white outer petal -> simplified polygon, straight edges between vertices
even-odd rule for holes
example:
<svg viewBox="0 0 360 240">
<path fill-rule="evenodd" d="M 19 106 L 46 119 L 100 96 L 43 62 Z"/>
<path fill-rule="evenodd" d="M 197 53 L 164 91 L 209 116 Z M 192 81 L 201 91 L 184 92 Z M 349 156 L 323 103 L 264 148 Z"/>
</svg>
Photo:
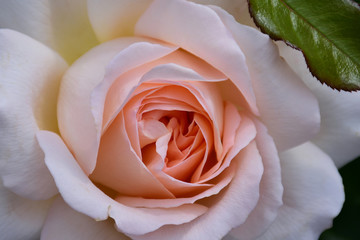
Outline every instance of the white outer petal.
<svg viewBox="0 0 360 240">
<path fill-rule="evenodd" d="M 303 80 L 313 92 L 318 99 L 320 108 L 321 120 L 320 133 L 311 140 L 330 156 L 333 160 L 338 168 L 360 155 L 360 92 L 347 92 L 334 90 L 327 86 L 320 83 L 317 79 L 312 76 L 307 67 L 302 53 L 286 45 L 282 42 L 277 42 L 281 54 L 293 69 Z"/>
<path fill-rule="evenodd" d="M 0 231 L 2 240 L 21 240 L 25 239 L 30 240 L 34 240 L 39 239 L 40 231 L 44 221 L 52 200 L 40 201 L 34 201 L 22 198 L 7 190 L 0 181 Z"/>
<path fill-rule="evenodd" d="M 25 1 L 17 0 L 2 0 L 0 3 L 0 28 L 9 28 L 25 34 L 45 44 L 61 54 L 67 61 L 72 62 L 89 49 L 97 44 L 97 40 L 89 22 L 87 14 L 87 5 L 86 0 L 78 0 L 74 1 L 70 0 L 55 1 L 49 0 L 29 0 Z"/>
<path fill-rule="evenodd" d="M 265 240 L 279 239 L 286 240 L 301 240 L 318 239 L 319 235 L 327 228 L 331 227 L 333 218 L 338 215 L 342 207 L 344 200 L 344 191 L 341 178 L 332 160 L 314 144 L 308 142 L 304 144 L 284 152 L 280 155 L 282 170 L 282 179 L 284 187 L 284 195 L 283 197 L 284 205 L 280 208 L 278 216 L 266 232 L 258 239 Z"/>
<path fill-rule="evenodd" d="M 108 41 L 119 37 L 126 36 L 132 36 L 134 32 L 134 28 L 137 21 L 153 0 L 88 0 L 88 6 L 89 18 L 98 39 L 102 42 Z"/>
<path fill-rule="evenodd" d="M 248 3 L 247 0 L 235 0 L 237 1 L 231 0 L 189 0 L 200 4 L 211 5 L 215 5 L 225 10 L 233 16 L 236 20 L 242 24 L 243 24 L 255 27 L 255 25 L 250 15 L 248 7 Z"/>
<path fill-rule="evenodd" d="M 0 172 L 4 185 L 21 196 L 33 199 L 46 199 L 54 195 L 57 191 L 53 180 L 44 163 L 44 156 L 35 138 L 35 133 L 40 129 L 57 131 L 56 107 L 59 83 L 67 65 L 61 57 L 47 47 L 23 34 L 11 30 L 3 29 L 0 32 L 0 148 L 1 155 Z"/>
<path fill-rule="evenodd" d="M 43 228 L 41 234 L 41 240 L 62 240 L 66 239 L 87 240 L 97 240 L 101 239 L 112 240 L 131 240 L 121 233 L 117 231 L 114 226 L 110 220 L 104 221 L 97 221 L 85 215 L 75 211 L 66 204 L 63 199 L 59 196 L 54 202 L 51 207 Z"/>
</svg>

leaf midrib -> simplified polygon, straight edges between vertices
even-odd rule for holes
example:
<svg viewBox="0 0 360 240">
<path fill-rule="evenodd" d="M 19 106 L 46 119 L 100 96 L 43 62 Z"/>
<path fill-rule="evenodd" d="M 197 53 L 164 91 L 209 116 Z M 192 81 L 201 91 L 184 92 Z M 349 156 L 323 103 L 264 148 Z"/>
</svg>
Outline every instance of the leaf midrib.
<svg viewBox="0 0 360 240">
<path fill-rule="evenodd" d="M 324 34 L 321 30 L 317 28 L 303 16 L 293 8 L 286 2 L 283 0 L 277 0 L 281 3 L 292 12 L 301 18 L 303 22 L 307 23 L 313 30 L 314 31 L 318 31 L 324 39 L 332 45 L 336 47 L 336 49 L 344 55 L 348 57 L 353 63 L 359 67 L 360 67 L 360 63 L 359 63 L 346 53 L 336 44 Z"/>
</svg>

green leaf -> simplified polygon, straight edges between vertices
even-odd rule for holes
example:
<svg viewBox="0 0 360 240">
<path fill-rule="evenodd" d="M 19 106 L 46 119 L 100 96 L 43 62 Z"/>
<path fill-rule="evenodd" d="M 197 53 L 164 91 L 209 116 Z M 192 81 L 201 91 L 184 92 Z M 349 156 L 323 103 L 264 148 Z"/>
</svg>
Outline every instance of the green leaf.
<svg viewBox="0 0 360 240">
<path fill-rule="evenodd" d="M 342 210 L 338 217 L 334 218 L 334 224 L 332 228 L 326 231 L 320 236 L 320 240 L 346 240 L 359 239 L 360 233 L 360 192 L 359 184 L 360 182 L 360 157 L 346 165 L 340 169 L 340 173 L 343 179 L 344 186 L 345 190 L 345 202 Z"/>
<path fill-rule="evenodd" d="M 264 32 L 268 34 L 275 40 L 283 40 L 289 45 L 299 49 L 303 52 L 310 70 L 320 81 L 338 90 L 342 89 L 347 91 L 360 90 L 360 7 L 358 3 L 350 0 L 248 0 L 251 14 L 259 28 Z"/>
</svg>

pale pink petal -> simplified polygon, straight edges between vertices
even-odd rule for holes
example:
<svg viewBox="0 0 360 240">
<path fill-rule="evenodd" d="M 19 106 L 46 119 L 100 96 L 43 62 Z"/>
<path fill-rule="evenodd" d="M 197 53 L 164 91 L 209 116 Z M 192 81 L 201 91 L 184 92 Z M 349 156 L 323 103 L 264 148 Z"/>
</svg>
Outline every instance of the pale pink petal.
<svg viewBox="0 0 360 240">
<path fill-rule="evenodd" d="M 53 133 L 45 131 L 40 131 L 37 135 L 38 140 L 42 149 L 45 153 L 45 161 L 49 169 L 53 176 L 61 195 L 67 204 L 77 211 L 86 215 L 98 221 L 105 220 L 109 216 L 114 219 L 118 230 L 127 234 L 134 234 L 139 235 L 154 231 L 164 225 L 169 224 L 179 225 L 191 221 L 206 212 L 207 207 L 197 204 L 188 204 L 169 209 L 165 209 L 157 208 L 153 209 L 145 208 L 135 208 L 126 206 L 117 202 L 106 195 L 89 180 L 69 151 L 60 137 Z"/>
<path fill-rule="evenodd" d="M 202 191 L 194 196 L 190 197 L 182 197 L 184 198 L 178 197 L 172 200 L 166 199 L 149 199 L 130 197 L 119 196 L 115 200 L 119 201 L 119 202 L 129 206 L 140 207 L 155 208 L 159 207 L 166 208 L 176 207 L 181 205 L 190 203 L 194 203 L 200 199 L 212 196 L 218 193 L 230 183 L 233 178 L 235 174 L 235 167 L 229 167 L 228 169 L 224 170 L 222 175 L 220 176 L 213 182 L 214 186 Z M 178 182 L 174 179 L 172 184 L 176 183 L 169 187 L 180 187 L 178 188 L 182 189 L 187 185 L 182 181 L 183 185 L 180 185 L 181 182 L 179 180 Z M 190 185 L 200 186 L 200 184 L 192 184 Z M 169 178 L 165 180 L 169 183 Z M 208 184 L 201 184 L 206 186 L 210 184 Z M 198 190 L 194 186 L 193 189 Z M 178 186 L 174 185 L 179 184 Z"/>
<path fill-rule="evenodd" d="M 255 136 L 257 135 L 257 131 L 254 124 L 252 120 L 250 120 L 244 113 L 241 118 L 241 120 L 240 124 L 236 130 L 235 131 L 235 137 L 233 146 L 230 149 L 226 154 L 225 159 L 224 158 L 221 165 L 212 175 L 208 176 L 204 176 L 204 178 L 199 182 L 204 182 L 221 174 L 223 170 L 227 168 L 231 163 L 233 159 L 239 152 L 241 150 L 247 146 L 250 142 L 254 140 Z M 227 110 L 231 110 L 231 107 L 230 109 Z"/>
<path fill-rule="evenodd" d="M 197 195 L 210 188 L 214 186 L 214 184 L 201 184 L 189 183 L 175 178 L 166 173 L 166 167 L 164 170 L 164 161 L 162 157 L 155 151 L 155 146 L 151 146 L 143 150 L 143 160 L 146 164 L 148 168 L 153 174 L 176 198 L 169 200 L 169 203 L 165 204 L 168 206 L 173 206 L 179 203 L 179 201 L 173 201 L 179 198 L 183 198 L 190 197 Z M 156 202 L 163 202 L 155 200 L 156 201 L 150 201 L 151 203 Z M 184 204 L 184 199 L 180 201 Z M 121 196 L 117 198 L 121 198 Z"/>
<path fill-rule="evenodd" d="M 134 28 L 137 21 L 146 9 L 150 4 L 151 0 L 92 0 L 88 0 L 88 4 L 89 18 L 98 39 L 102 42 L 108 41 L 117 38 L 125 36 L 132 36 L 134 32 Z"/>
<path fill-rule="evenodd" d="M 155 239 L 159 240 L 172 238 L 172 240 L 189 239 L 198 239 L 217 240 L 223 237 L 233 228 L 243 223 L 256 205 L 259 199 L 259 186 L 263 171 L 263 166 L 261 162 L 261 158 L 254 142 L 252 142 L 234 158 L 233 163 L 236 167 L 236 174 L 228 188 L 224 190 L 212 198 L 211 197 L 201 202 L 209 207 L 207 212 L 191 222 L 177 226 L 166 225 L 154 232 L 143 235 L 129 235 L 136 240 L 148 240 Z"/>
<path fill-rule="evenodd" d="M 59 55 L 40 43 L 23 34 L 11 30 L 0 29 L 0 57 L 1 61 L 0 68 L 0 151 L 1 155 L 0 172 L 3 184 L 12 191 L 21 196 L 32 199 L 46 199 L 56 194 L 57 190 L 51 176 L 44 163 L 44 156 L 35 138 L 35 133 L 40 129 L 48 130 L 57 132 L 56 106 L 59 84 L 62 76 L 67 67 L 66 63 Z"/>
<path fill-rule="evenodd" d="M 206 79 L 195 72 L 191 69 L 174 64 L 165 64 L 154 67 L 142 77 L 141 82 L 147 82 L 149 81 L 162 83 L 167 82 L 171 84 L 183 86 L 189 90 L 196 98 L 210 118 L 213 125 L 213 129 L 215 146 L 217 156 L 220 158 L 222 151 L 221 136 L 223 129 L 223 102 L 220 93 L 215 82 L 221 81 L 225 79 Z"/>
<path fill-rule="evenodd" d="M 41 240 L 62 240 L 66 239 L 87 240 L 97 240 L 101 239 L 112 240 L 131 240 L 127 236 L 117 231 L 114 225 L 110 220 L 102 221 L 97 221 L 85 215 L 74 210 L 66 204 L 61 197 L 57 197 L 53 203 L 51 208 L 48 214 L 43 228 L 41 234 Z"/>
<path fill-rule="evenodd" d="M 157 139 L 166 134 L 169 133 L 169 132 L 165 125 L 161 122 L 157 120 L 151 119 L 143 119 L 145 120 L 141 120 L 138 124 L 139 128 L 139 136 L 140 146 L 141 148 L 151 143 L 156 142 Z"/>
<path fill-rule="evenodd" d="M 152 50 L 158 49 L 163 54 L 173 50 L 172 49 L 148 43 L 141 43 L 145 40 L 141 38 L 121 38 L 100 45 L 88 52 L 75 62 L 66 73 L 62 81 L 58 103 L 58 112 L 59 126 L 61 134 L 67 144 L 71 149 L 83 170 L 88 174 L 92 172 L 95 166 L 101 128 L 101 123 L 102 113 L 105 96 L 108 88 L 106 87 L 102 88 L 98 86 L 101 83 L 111 81 L 116 73 L 112 67 L 116 67 L 118 62 L 116 57 L 122 56 L 129 61 L 128 68 L 135 67 L 131 65 L 129 54 L 134 59 L 139 61 L 143 57 L 143 61 L 148 61 L 150 57 L 147 58 L 143 55 L 136 55 L 137 58 L 133 56 L 134 51 L 138 51 L 143 50 L 149 47 L 148 54 Z M 99 89 L 98 93 L 93 93 L 94 88 Z M 134 45 L 139 46 L 138 50 L 135 47 L 127 48 Z M 129 70 L 124 67 L 119 69 L 124 71 Z"/>
<path fill-rule="evenodd" d="M 69 62 L 72 62 L 98 43 L 87 16 L 87 5 L 86 0 L 68 1 L 34 0 L 30 0 L 25 2 L 20 0 L 14 0 L 10 1 L 0 1 L 0 28 L 9 28 L 25 34 L 39 41 L 58 52 Z"/>
<path fill-rule="evenodd" d="M 144 69 L 148 68 L 143 66 L 169 54 L 177 49 L 177 47 L 166 44 L 160 44 L 154 41 L 146 38 L 147 42 L 141 42 L 133 44 L 116 55 L 106 67 L 106 72 L 104 78 L 92 92 L 91 97 L 92 113 L 98 126 L 102 126 L 105 130 L 109 124 L 120 111 L 140 82 Z"/>
<path fill-rule="evenodd" d="M 220 7 L 225 10 L 233 16 L 236 20 L 242 24 L 253 26 L 255 27 L 255 25 L 250 15 L 249 10 L 249 6 L 247 0 L 235 0 L 237 1 L 231 0 L 190 0 L 193 2 L 209 5 L 215 5 Z"/>
<path fill-rule="evenodd" d="M 119 114 L 118 116 L 105 133 L 101 139 L 97 164 L 93 172 L 90 177 L 94 182 L 99 183 L 126 196 L 139 196 L 149 198 L 175 198 L 152 174 L 147 168 L 140 158 L 136 155 L 132 149 L 125 129 L 123 115 Z"/>
<path fill-rule="evenodd" d="M 312 143 L 308 142 L 300 146 L 287 151 L 280 155 L 282 172 L 282 180 L 284 187 L 284 194 L 283 198 L 284 204 L 279 210 L 277 218 L 260 239 L 280 239 L 287 240 L 294 239 L 299 240 L 318 239 L 319 235 L 327 228 L 331 227 L 333 218 L 338 215 L 342 207 L 344 200 L 344 192 L 341 178 L 333 162 L 328 156 Z"/>
<path fill-rule="evenodd" d="M 223 125 L 223 103 L 219 92 L 214 82 L 222 81 L 225 79 L 206 79 L 191 69 L 175 64 L 172 63 L 168 64 L 162 64 L 153 68 L 142 76 L 138 84 L 152 82 L 181 86 L 186 88 L 194 95 L 201 105 L 209 115 L 213 123 L 215 138 L 216 149 L 218 150 L 217 154 L 222 154 L 221 146 L 222 147 L 220 139 Z M 121 82 L 126 82 L 126 85 L 131 85 L 131 83 L 139 81 L 135 78 L 124 78 L 120 77 L 114 84 L 109 91 L 105 104 L 103 124 L 105 129 L 122 109 L 127 100 L 129 100 L 131 95 L 135 90 L 135 86 L 129 91 L 128 95 L 123 94 L 119 94 L 119 92 L 125 92 L 124 88 Z M 104 90 L 102 88 L 106 88 L 110 86 L 105 82 L 101 85 L 98 86 L 93 95 L 93 99 L 102 99 Z M 101 112 L 101 105 L 98 104 L 96 108 Z M 138 151 L 136 145 L 133 150 Z M 102 100 L 98 100 L 97 103 L 102 103 Z M 128 79 L 132 79 L 130 84 Z M 132 115 L 136 114 L 133 110 Z M 97 116 L 102 116 L 101 114 L 97 114 Z M 100 123 L 101 119 L 98 120 Z"/>
<path fill-rule="evenodd" d="M 238 86 L 250 107 L 253 112 L 257 113 L 255 97 L 251 84 L 248 70 L 246 66 L 245 58 L 242 52 L 229 32 L 215 12 L 206 6 L 200 5 L 185 1 L 177 1 L 155 0 L 140 18 L 135 28 L 135 35 L 146 36 L 165 41 L 177 45 L 186 50 L 203 59 L 221 71 Z"/>
<path fill-rule="evenodd" d="M 277 216 L 279 207 L 282 206 L 283 187 L 281 177 L 281 168 L 277 150 L 272 138 L 269 135 L 264 125 L 259 121 L 254 119 L 257 133 L 256 137 L 256 141 L 260 154 L 262 157 L 264 168 L 264 173 L 260 185 L 260 194 L 261 196 L 255 208 L 250 214 L 246 222 L 233 230 L 231 233 L 232 235 L 242 239 L 255 239 L 265 231 Z"/>
<path fill-rule="evenodd" d="M 149 62 L 140 66 L 135 64 L 131 70 L 123 74 L 123 67 L 119 67 L 120 64 L 125 64 L 121 61 L 128 61 L 129 57 L 119 56 L 118 64 L 113 63 L 113 68 L 118 71 L 111 75 L 118 77 L 116 80 L 109 76 L 107 80 L 97 87 L 93 94 L 95 99 L 101 99 L 98 103 L 102 103 L 104 95 L 109 88 L 106 98 L 103 121 L 103 128 L 106 129 L 108 125 L 112 120 L 120 111 L 125 103 L 129 98 L 132 92 L 127 89 L 135 83 L 139 83 L 148 82 L 161 79 L 162 80 L 170 80 L 175 82 L 182 81 L 199 81 L 216 82 L 225 80 L 227 78 L 215 69 L 200 59 L 195 57 L 192 55 L 183 51 L 175 51 L 160 58 L 158 59 L 149 59 L 145 58 L 143 48 L 138 47 L 138 53 L 135 48 L 131 58 L 135 58 L 139 55 L 142 55 L 142 58 Z M 164 45 L 164 49 L 158 49 L 161 47 L 157 45 L 157 51 L 163 52 L 170 48 L 175 49 L 174 47 Z M 124 94 L 119 94 L 119 92 L 124 92 Z M 101 104 L 96 108 L 100 108 Z"/>
<path fill-rule="evenodd" d="M 276 47 L 267 35 L 263 34 L 257 30 L 250 27 L 244 26 L 236 22 L 233 17 L 220 8 L 213 7 L 224 23 L 230 30 L 245 55 L 253 84 L 261 119 L 267 127 L 279 150 L 285 150 L 298 145 L 309 140 L 317 134 L 320 126 L 320 117 L 318 103 L 315 97 L 301 80 L 291 69 L 280 56 Z"/>
<path fill-rule="evenodd" d="M 24 239 L 35 240 L 39 239 L 40 235 L 40 231 L 46 216 L 47 212 L 52 201 L 51 200 L 41 201 L 35 201 L 23 198 L 7 190 L 0 181 L 0 231 L 2 240 L 22 240 Z"/>
<path fill-rule="evenodd" d="M 278 43 L 281 54 L 286 60 L 292 68 L 303 80 L 313 92 L 319 101 L 321 120 L 320 132 L 312 141 L 329 155 L 335 163 L 336 167 L 341 167 L 358 156 L 360 155 L 360 109 L 359 105 L 360 101 L 360 92 L 347 92 L 334 90 L 324 84 L 321 84 L 317 79 L 312 76 L 307 67 L 303 56 L 301 52 L 293 49 L 283 43 Z"/>
</svg>

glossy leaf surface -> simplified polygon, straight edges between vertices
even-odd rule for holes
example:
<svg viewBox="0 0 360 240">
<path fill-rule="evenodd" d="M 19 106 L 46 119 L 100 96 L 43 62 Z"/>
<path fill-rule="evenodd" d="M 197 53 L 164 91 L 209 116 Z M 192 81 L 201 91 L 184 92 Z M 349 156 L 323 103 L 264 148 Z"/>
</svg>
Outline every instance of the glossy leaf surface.
<svg viewBox="0 0 360 240">
<path fill-rule="evenodd" d="M 257 25 L 274 40 L 283 40 L 288 44 L 301 50 L 304 54 L 311 72 L 322 82 L 333 88 L 351 91 L 360 89 L 360 7 L 358 3 L 350 0 L 249 0 L 250 11 Z"/>
</svg>

